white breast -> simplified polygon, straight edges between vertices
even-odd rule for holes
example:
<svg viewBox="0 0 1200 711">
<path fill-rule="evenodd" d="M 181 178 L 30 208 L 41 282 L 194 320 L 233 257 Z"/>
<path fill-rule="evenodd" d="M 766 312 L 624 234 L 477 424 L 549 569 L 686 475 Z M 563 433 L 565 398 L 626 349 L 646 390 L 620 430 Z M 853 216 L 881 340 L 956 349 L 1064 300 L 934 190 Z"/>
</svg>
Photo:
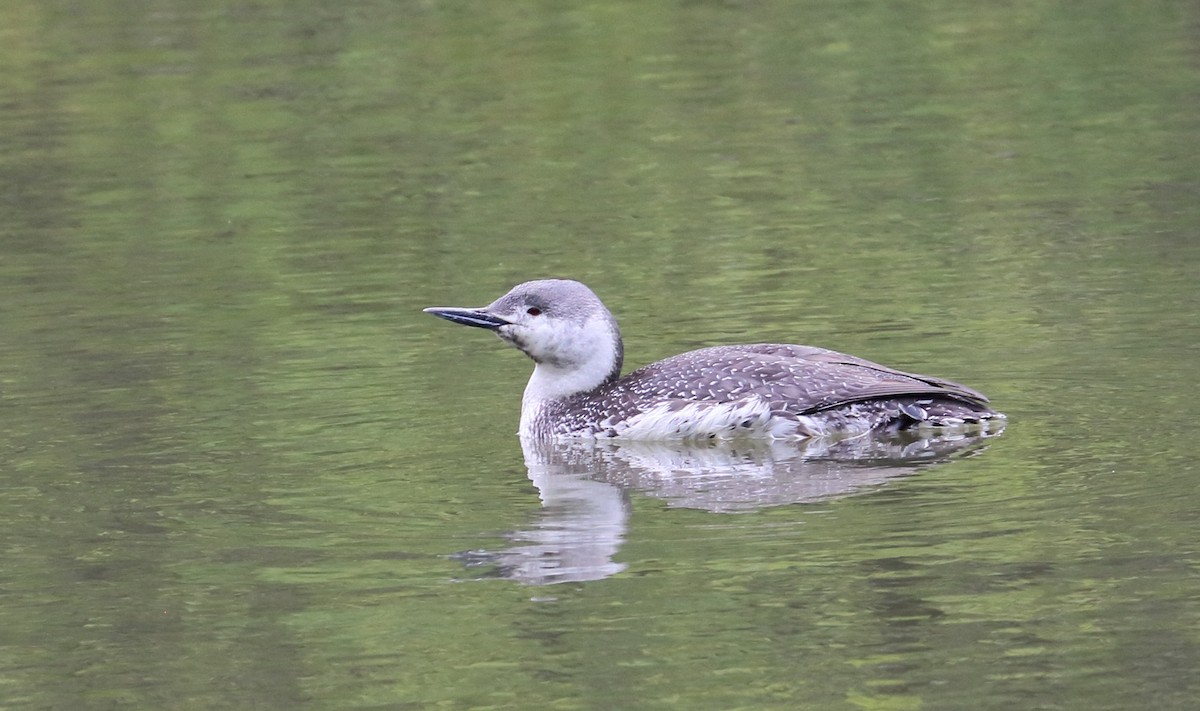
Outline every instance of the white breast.
<svg viewBox="0 0 1200 711">
<path fill-rule="evenodd" d="M 713 438 L 724 439 L 742 437 L 769 438 L 789 438 L 819 436 L 826 433 L 820 423 L 808 417 L 790 418 L 778 417 L 773 414 L 767 401 L 756 396 L 731 402 L 696 401 L 692 402 L 670 401 L 660 403 L 611 427 L 614 436 L 645 440 L 671 440 Z"/>
</svg>

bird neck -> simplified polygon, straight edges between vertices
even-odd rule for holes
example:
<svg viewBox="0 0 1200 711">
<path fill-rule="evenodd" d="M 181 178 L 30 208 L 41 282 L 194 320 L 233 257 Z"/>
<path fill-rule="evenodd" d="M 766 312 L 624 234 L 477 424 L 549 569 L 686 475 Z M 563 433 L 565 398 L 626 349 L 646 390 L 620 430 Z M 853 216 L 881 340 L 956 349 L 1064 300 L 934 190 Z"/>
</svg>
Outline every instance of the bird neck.
<svg viewBox="0 0 1200 711">
<path fill-rule="evenodd" d="M 525 405 L 548 400 L 559 400 L 591 391 L 619 378 L 623 357 L 623 349 L 618 337 L 614 346 L 592 354 L 585 360 L 577 363 L 563 364 L 546 361 L 537 363 L 525 389 L 523 400 Z"/>
</svg>

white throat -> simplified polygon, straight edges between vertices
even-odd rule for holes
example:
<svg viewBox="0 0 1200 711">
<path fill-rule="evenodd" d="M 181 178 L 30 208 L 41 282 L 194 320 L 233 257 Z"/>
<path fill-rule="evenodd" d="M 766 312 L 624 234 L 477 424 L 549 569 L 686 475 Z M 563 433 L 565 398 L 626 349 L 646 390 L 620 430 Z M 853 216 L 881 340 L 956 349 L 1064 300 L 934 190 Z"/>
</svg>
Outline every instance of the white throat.
<svg viewBox="0 0 1200 711">
<path fill-rule="evenodd" d="M 602 384 L 614 366 L 611 359 L 606 364 L 590 363 L 585 368 L 564 369 L 545 363 L 536 365 L 525 389 L 523 399 L 524 404 L 546 400 L 558 400 L 583 392 L 591 391 Z"/>
<path fill-rule="evenodd" d="M 522 402 L 521 433 L 532 432 L 533 423 L 546 402 L 561 400 L 577 394 L 592 391 L 604 383 L 618 366 L 618 345 L 615 341 L 616 336 L 604 318 L 597 317 L 569 335 L 571 347 L 557 350 L 558 358 L 538 361 L 525 389 Z M 571 357 L 563 357 L 568 351 Z"/>
</svg>

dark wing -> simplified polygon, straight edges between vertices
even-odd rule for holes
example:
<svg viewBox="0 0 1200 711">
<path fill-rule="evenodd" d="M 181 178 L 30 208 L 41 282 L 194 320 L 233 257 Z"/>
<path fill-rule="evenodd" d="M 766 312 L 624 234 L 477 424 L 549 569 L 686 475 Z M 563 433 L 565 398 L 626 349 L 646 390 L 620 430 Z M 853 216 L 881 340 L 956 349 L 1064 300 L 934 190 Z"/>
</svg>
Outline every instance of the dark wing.
<svg viewBox="0 0 1200 711">
<path fill-rule="evenodd" d="M 779 403 L 778 409 L 796 415 L 804 415 L 857 402 L 903 396 L 944 398 L 986 408 L 987 398 L 977 391 L 944 379 L 903 372 L 850 355 L 813 347 L 777 344 L 754 344 L 738 346 L 721 346 L 684 353 L 644 367 L 621 379 L 622 387 L 653 400 L 671 399 L 728 402 L 754 396 Z"/>
<path fill-rule="evenodd" d="M 941 378 L 902 371 L 851 355 L 816 347 L 768 344 L 755 344 L 747 346 L 733 346 L 732 348 L 752 353 L 775 355 L 813 363 L 824 363 L 834 366 L 844 366 L 861 369 L 857 372 L 864 380 L 877 386 L 888 385 L 875 392 L 868 392 L 865 397 L 857 397 L 852 401 L 900 395 L 935 394 L 975 404 L 986 404 L 990 399 L 978 391 L 956 382 Z M 893 390 L 892 382 L 900 387 L 919 383 L 920 391 L 912 390 L 901 392 Z M 927 391 L 921 386 L 934 388 Z"/>
</svg>

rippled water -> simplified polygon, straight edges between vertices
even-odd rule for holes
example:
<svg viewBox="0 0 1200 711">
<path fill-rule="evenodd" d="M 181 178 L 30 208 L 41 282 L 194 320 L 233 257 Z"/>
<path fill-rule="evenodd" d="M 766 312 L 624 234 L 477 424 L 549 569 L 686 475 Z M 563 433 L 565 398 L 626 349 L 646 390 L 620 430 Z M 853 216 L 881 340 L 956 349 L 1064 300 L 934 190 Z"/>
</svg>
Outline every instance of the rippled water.
<svg viewBox="0 0 1200 711">
<path fill-rule="evenodd" d="M 691 3 L 646 7 L 606 2 L 559 8 L 518 3 L 173 3 L 14 3 L 0 8 L 0 488 L 0 708 L 466 708 L 1193 709 L 1200 663 L 1200 507 L 1190 435 L 1200 357 L 1200 202 L 1195 11 L 1179 4 L 846 6 L 835 3 Z M 530 445 L 514 436 L 528 361 L 483 332 L 434 321 L 421 306 L 487 303 L 516 282 L 551 274 L 586 280 L 620 318 L 630 368 L 693 347 L 739 341 L 805 342 L 952 379 L 986 391 L 1010 421 L 1000 437 L 891 444 L 846 458 L 793 445 L 688 448 Z"/>
</svg>

